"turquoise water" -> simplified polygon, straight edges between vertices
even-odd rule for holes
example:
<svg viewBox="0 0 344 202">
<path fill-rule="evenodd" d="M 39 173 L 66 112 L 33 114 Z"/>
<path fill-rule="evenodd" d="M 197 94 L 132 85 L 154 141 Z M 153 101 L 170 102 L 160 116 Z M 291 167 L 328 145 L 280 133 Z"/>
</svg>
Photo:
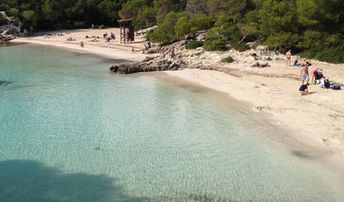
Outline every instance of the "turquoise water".
<svg viewBox="0 0 344 202">
<path fill-rule="evenodd" d="M 0 86 L 0 201 L 83 201 L 265 201 L 344 201 L 344 180 L 329 170 L 319 165 L 315 157 L 303 153 L 303 148 L 292 150 L 276 139 L 284 133 L 270 126 L 268 122 L 250 115 L 245 107 L 231 101 L 221 94 L 178 82 L 167 82 L 152 74 L 116 75 L 108 73 L 108 66 L 118 62 L 47 47 L 30 45 L 17 45 L 0 48 L 0 80 L 5 80 L 13 83 Z"/>
</svg>

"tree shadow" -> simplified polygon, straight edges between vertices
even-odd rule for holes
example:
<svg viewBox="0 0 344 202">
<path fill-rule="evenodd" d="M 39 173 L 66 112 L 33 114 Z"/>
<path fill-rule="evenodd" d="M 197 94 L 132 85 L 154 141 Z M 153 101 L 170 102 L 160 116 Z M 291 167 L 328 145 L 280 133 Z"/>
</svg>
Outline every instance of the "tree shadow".
<svg viewBox="0 0 344 202">
<path fill-rule="evenodd" d="M 20 160 L 12 160 L 8 161 L 0 161 L 0 201 L 3 202 L 48 202 L 52 201 L 57 202 L 61 201 L 66 202 L 95 202 L 124 201 L 145 201 L 142 199 L 130 196 L 118 185 L 116 185 L 114 179 L 103 175 L 91 175 L 79 173 L 73 174 L 65 174 L 55 168 L 46 166 L 38 161 Z"/>
</svg>

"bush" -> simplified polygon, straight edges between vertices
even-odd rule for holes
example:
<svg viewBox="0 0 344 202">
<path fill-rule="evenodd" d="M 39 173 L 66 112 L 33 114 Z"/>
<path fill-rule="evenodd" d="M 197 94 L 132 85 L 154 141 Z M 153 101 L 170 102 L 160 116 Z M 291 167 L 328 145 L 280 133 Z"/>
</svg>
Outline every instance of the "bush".
<svg viewBox="0 0 344 202">
<path fill-rule="evenodd" d="M 7 20 L 8 19 L 5 19 L 1 14 L 0 16 L 0 25 L 3 25 L 8 23 Z"/>
<path fill-rule="evenodd" d="M 290 49 L 294 49 L 297 47 L 295 47 L 298 41 L 299 41 L 299 37 L 296 33 L 286 32 L 278 32 L 273 35 L 269 36 L 266 41 L 266 43 L 270 49 L 273 49 L 283 51 Z"/>
<path fill-rule="evenodd" d="M 213 22 L 211 17 L 204 15 L 199 14 L 195 15 L 188 14 L 184 12 L 169 12 L 165 17 L 162 22 L 158 26 L 156 30 L 155 30 L 147 36 L 151 41 L 160 43 L 165 44 L 171 43 L 180 39 L 189 34 L 194 34 L 198 31 L 208 29 L 213 26 Z"/>
<path fill-rule="evenodd" d="M 206 50 L 213 51 L 222 51 L 227 50 L 226 43 L 226 41 L 223 36 L 219 34 L 220 33 L 215 30 L 211 30 L 207 32 L 206 37 L 206 41 L 205 41 L 203 46 Z"/>
<path fill-rule="evenodd" d="M 203 42 L 195 40 L 194 40 L 192 41 L 191 41 L 187 44 L 185 46 L 186 49 L 197 49 L 195 48 L 202 47 L 203 46 Z"/>
<path fill-rule="evenodd" d="M 344 49 L 344 44 L 342 44 L 335 47 L 330 47 L 319 49 L 312 49 L 302 52 L 301 55 L 303 57 L 314 58 L 319 60 L 328 62 L 333 63 L 344 63 L 344 53 L 343 55 Z"/>
<path fill-rule="evenodd" d="M 226 57 L 222 59 L 221 58 L 221 62 L 226 63 L 231 63 L 235 61 L 231 56 L 228 56 Z"/>
<path fill-rule="evenodd" d="M 250 49 L 251 48 L 247 45 L 243 43 L 233 43 L 232 45 L 234 49 L 240 52 L 242 52 Z"/>
<path fill-rule="evenodd" d="M 74 23 L 74 27 L 79 28 L 85 28 L 85 22 L 77 21 L 75 22 Z"/>
<path fill-rule="evenodd" d="M 202 30 L 206 30 L 212 27 L 214 23 L 211 17 L 204 15 L 198 14 L 194 15 L 190 15 L 185 13 L 183 13 L 178 20 L 175 26 L 175 31 L 177 35 L 178 38 L 183 37 L 186 35 L 190 34 L 194 34 L 199 31 Z"/>
<path fill-rule="evenodd" d="M 175 26 L 178 19 L 181 15 L 180 13 L 172 12 L 171 12 L 167 14 L 164 19 L 163 22 L 160 23 L 158 27 L 147 35 L 147 39 L 148 39 L 154 42 L 158 42 L 164 44 L 168 44 L 176 41 L 177 39 L 174 29 Z"/>
</svg>

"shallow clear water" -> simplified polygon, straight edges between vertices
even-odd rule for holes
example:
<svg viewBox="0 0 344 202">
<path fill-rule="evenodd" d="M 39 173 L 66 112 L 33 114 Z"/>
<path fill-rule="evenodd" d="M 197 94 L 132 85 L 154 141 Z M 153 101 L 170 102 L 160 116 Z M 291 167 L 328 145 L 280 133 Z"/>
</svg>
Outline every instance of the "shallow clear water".
<svg viewBox="0 0 344 202">
<path fill-rule="evenodd" d="M 0 80 L 5 80 L 13 83 L 0 86 L 0 201 L 173 201 L 344 201 L 344 181 L 330 171 L 320 166 L 314 159 L 299 151 L 292 151 L 274 137 L 284 135 L 264 121 L 249 115 L 246 108 L 235 103 L 218 93 L 180 83 L 167 82 L 149 74 L 123 75 L 113 75 L 108 72 L 108 67 L 112 64 L 118 62 L 42 46 L 26 45 L 0 47 Z"/>
</svg>

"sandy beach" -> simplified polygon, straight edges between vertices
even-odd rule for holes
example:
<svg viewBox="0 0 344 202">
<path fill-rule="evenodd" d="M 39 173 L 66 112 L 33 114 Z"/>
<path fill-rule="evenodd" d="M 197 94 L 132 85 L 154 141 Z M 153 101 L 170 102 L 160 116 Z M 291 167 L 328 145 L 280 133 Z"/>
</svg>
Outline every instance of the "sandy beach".
<svg viewBox="0 0 344 202">
<path fill-rule="evenodd" d="M 300 96 L 298 89 L 301 84 L 300 67 L 286 66 L 284 57 L 280 55 L 274 56 L 274 61 L 268 61 L 271 67 L 263 68 L 252 68 L 253 60 L 248 59 L 253 50 L 241 53 L 235 51 L 219 52 L 206 52 L 200 55 L 193 55 L 194 51 L 184 51 L 184 56 L 190 58 L 204 66 L 221 66 L 229 69 L 229 74 L 215 71 L 192 69 L 186 69 L 179 71 L 167 72 L 168 75 L 186 80 L 208 88 L 223 92 L 235 99 L 249 104 L 255 113 L 263 113 L 273 120 L 271 124 L 281 128 L 285 128 L 289 131 L 290 135 L 306 145 L 312 146 L 326 150 L 338 160 L 342 160 L 344 156 L 344 90 L 323 89 L 318 85 L 309 85 L 310 95 Z M 82 30 L 49 32 L 49 38 L 44 38 L 43 33 L 39 36 L 15 39 L 14 42 L 21 42 L 55 46 L 89 53 L 111 58 L 138 61 L 142 60 L 146 55 L 139 52 L 144 49 L 144 38 L 138 38 L 134 44 L 123 45 L 119 43 L 119 28 L 99 30 Z M 324 75 L 337 82 L 344 83 L 344 64 L 332 64 L 311 60 L 312 66 L 310 70 L 316 67 L 323 69 Z M 97 42 L 92 42 L 85 36 L 102 36 L 105 32 L 109 33 L 114 32 L 117 37 L 115 41 L 109 43 L 102 39 Z M 230 55 L 237 61 L 230 64 L 220 63 L 221 58 Z M 67 41 L 67 37 L 72 37 L 76 41 Z M 82 40 L 85 45 L 84 49 L 79 46 Z M 64 33 L 64 36 L 57 36 L 56 33 Z M 135 53 L 131 52 L 134 47 Z"/>
<path fill-rule="evenodd" d="M 272 124 L 278 127 L 287 129 L 290 136 L 294 137 L 299 141 L 309 146 L 315 147 L 329 151 L 339 159 L 343 159 L 344 155 L 344 107 L 343 103 L 344 97 L 344 90 L 339 91 L 321 88 L 319 85 L 310 85 L 309 90 L 312 94 L 305 96 L 301 96 L 297 90 L 301 84 L 300 67 L 287 66 L 282 55 L 273 56 L 277 59 L 270 61 L 259 61 L 262 62 L 268 62 L 272 67 L 262 68 L 250 67 L 254 60 L 250 61 L 249 55 L 253 50 L 242 53 L 231 51 L 225 53 L 209 52 L 204 53 L 199 59 L 203 60 L 204 65 L 211 67 L 217 65 L 228 69 L 229 74 L 215 71 L 192 69 L 185 69 L 181 71 L 173 71 L 167 72 L 167 74 L 196 83 L 203 86 L 223 92 L 235 99 L 251 105 L 252 109 L 255 113 L 263 113 L 272 119 Z M 344 83 L 344 64 L 332 64 L 311 60 L 312 65 L 309 69 L 317 68 L 321 68 L 326 76 L 332 81 Z M 229 54 L 237 61 L 230 64 L 225 64 L 220 62 L 221 58 L 228 56 Z"/>
<path fill-rule="evenodd" d="M 37 33 L 38 36 L 17 38 L 10 42 L 25 43 L 31 43 L 36 44 L 53 46 L 62 48 L 66 48 L 74 51 L 88 53 L 97 55 L 108 58 L 115 59 L 122 59 L 132 61 L 141 61 L 145 56 L 141 52 L 144 48 L 144 39 L 140 36 L 136 37 L 135 42 L 131 44 L 121 44 L 119 40 L 119 35 L 120 31 L 119 28 L 110 28 L 108 29 L 91 29 L 69 30 L 62 30 L 50 32 L 45 32 Z M 109 42 L 102 38 L 104 33 L 110 34 L 111 32 L 115 34 L 116 39 Z M 92 36 L 97 36 L 100 38 L 93 41 Z M 84 47 L 80 46 L 81 41 L 84 43 Z M 73 41 L 66 40 L 71 37 Z M 135 54 L 132 51 L 134 48 Z"/>
</svg>

